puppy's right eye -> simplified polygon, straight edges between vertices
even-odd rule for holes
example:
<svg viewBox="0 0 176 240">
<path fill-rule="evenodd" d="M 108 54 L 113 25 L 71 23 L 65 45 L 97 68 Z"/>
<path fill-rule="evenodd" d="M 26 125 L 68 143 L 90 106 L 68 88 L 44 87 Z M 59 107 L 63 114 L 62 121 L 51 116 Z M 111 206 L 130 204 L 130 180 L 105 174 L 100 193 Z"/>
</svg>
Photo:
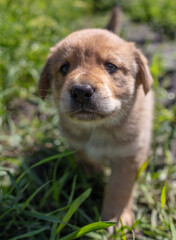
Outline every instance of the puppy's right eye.
<svg viewBox="0 0 176 240">
<path fill-rule="evenodd" d="M 60 69 L 60 72 L 63 73 L 61 74 L 65 76 L 66 75 L 68 71 L 70 66 L 69 63 L 66 63 L 62 65 Z"/>
<path fill-rule="evenodd" d="M 118 68 L 117 66 L 109 62 L 106 62 L 104 65 L 106 69 L 110 74 L 116 72 Z"/>
</svg>

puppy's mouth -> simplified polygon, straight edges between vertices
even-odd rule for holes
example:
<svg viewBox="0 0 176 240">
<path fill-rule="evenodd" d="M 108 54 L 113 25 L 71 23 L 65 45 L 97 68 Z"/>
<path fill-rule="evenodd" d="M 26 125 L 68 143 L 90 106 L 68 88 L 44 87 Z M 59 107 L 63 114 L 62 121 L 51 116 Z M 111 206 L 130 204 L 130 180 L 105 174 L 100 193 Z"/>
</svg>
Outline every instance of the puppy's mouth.
<svg viewBox="0 0 176 240">
<path fill-rule="evenodd" d="M 74 111 L 69 114 L 69 117 L 76 120 L 83 121 L 90 121 L 103 119 L 107 117 L 107 114 L 94 111 L 90 110 L 86 110 L 82 109 L 80 110 Z"/>
</svg>

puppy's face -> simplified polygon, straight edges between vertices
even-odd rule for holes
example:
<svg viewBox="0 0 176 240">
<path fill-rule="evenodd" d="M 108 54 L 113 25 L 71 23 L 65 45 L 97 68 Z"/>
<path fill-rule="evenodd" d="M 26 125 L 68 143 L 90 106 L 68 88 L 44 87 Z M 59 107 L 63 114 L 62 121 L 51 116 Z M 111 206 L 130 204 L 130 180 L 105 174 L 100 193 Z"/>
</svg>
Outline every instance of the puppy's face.
<svg viewBox="0 0 176 240">
<path fill-rule="evenodd" d="M 39 92 L 41 97 L 44 98 L 49 87 L 51 87 L 53 96 L 60 113 L 66 116 L 72 121 L 87 122 L 117 119 L 121 119 L 128 112 L 134 101 L 137 87 L 142 83 L 146 94 L 149 90 L 152 83 L 152 79 L 147 66 L 146 60 L 140 52 L 135 48 L 133 43 L 129 43 L 116 36 L 116 35 L 105 30 L 95 29 L 91 30 L 81 30 L 70 35 L 53 48 L 44 68 L 39 85 Z"/>
</svg>

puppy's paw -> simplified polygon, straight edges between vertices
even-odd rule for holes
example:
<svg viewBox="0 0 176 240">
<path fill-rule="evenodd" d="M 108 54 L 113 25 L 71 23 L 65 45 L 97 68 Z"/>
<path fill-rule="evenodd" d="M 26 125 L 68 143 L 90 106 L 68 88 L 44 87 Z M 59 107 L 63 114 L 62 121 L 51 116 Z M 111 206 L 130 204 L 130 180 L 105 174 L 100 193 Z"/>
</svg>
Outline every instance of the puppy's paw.
<svg viewBox="0 0 176 240">
<path fill-rule="evenodd" d="M 120 218 L 122 220 L 118 222 L 118 227 L 121 227 L 121 221 L 124 227 L 126 225 L 130 227 L 131 227 L 135 219 L 134 213 L 130 210 L 128 209 L 124 209 L 124 212 L 123 210 L 122 214 Z"/>
<path fill-rule="evenodd" d="M 108 221 L 116 222 L 117 224 L 115 225 L 119 228 L 121 228 L 123 223 L 123 226 L 127 226 L 131 227 L 135 219 L 134 213 L 130 210 L 127 210 L 125 209 L 122 214 L 120 218 L 121 219 L 113 218 Z M 112 226 L 108 228 L 107 231 L 111 234 L 113 234 L 115 231 L 114 226 Z"/>
</svg>

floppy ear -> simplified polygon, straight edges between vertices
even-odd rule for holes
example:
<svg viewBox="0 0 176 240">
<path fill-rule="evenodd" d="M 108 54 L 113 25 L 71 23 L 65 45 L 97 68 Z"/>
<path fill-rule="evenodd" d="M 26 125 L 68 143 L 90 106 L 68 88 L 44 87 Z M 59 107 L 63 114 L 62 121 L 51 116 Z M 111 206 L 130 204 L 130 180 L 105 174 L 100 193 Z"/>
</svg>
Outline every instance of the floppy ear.
<svg viewBox="0 0 176 240">
<path fill-rule="evenodd" d="M 50 89 L 51 78 L 52 78 L 50 70 L 50 58 L 48 58 L 45 64 L 41 74 L 39 83 L 38 87 L 38 91 L 41 98 L 44 100 L 47 94 L 49 89 Z"/>
<path fill-rule="evenodd" d="M 153 79 L 151 74 L 149 68 L 147 60 L 141 52 L 141 51 L 137 49 L 135 53 L 136 55 L 136 61 L 138 65 L 138 68 L 137 79 L 139 83 L 139 84 L 143 84 L 143 88 L 146 95 L 150 90 L 153 84 Z"/>
</svg>

